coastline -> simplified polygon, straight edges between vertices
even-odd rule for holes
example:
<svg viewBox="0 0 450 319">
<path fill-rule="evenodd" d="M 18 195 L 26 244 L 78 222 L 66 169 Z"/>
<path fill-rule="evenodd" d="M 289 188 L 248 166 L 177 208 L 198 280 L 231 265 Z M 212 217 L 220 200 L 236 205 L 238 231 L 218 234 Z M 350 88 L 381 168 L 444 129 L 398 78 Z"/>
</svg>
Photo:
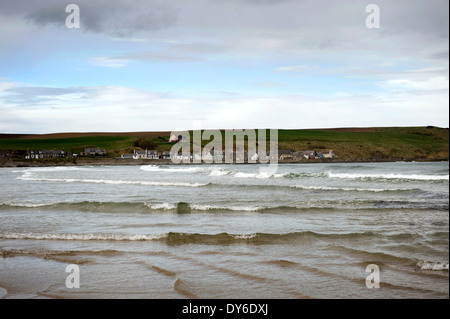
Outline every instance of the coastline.
<svg viewBox="0 0 450 319">
<path fill-rule="evenodd" d="M 0 168 L 36 167 L 74 166 L 130 166 L 153 165 L 204 165 L 210 163 L 175 163 L 170 160 L 162 159 L 142 159 L 138 160 L 128 159 L 117 159 L 107 158 L 105 159 L 80 159 L 63 161 L 61 160 L 54 160 L 50 161 L 46 160 L 42 161 L 30 160 L 8 160 L 0 162 Z M 366 160 L 355 160 L 333 159 L 300 160 L 279 160 L 277 164 L 309 164 L 332 163 L 375 163 L 412 162 L 448 162 L 450 159 L 410 159 L 406 160 L 402 159 L 388 159 Z M 211 164 L 223 165 L 246 164 L 251 165 L 260 163 L 212 163 Z"/>
</svg>

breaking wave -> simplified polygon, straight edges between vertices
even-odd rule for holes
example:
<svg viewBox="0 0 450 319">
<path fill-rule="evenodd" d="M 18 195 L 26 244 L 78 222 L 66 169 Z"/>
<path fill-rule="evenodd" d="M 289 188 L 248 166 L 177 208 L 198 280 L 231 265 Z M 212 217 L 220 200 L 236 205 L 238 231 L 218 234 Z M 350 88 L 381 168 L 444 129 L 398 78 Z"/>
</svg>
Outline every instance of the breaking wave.
<svg viewBox="0 0 450 319">
<path fill-rule="evenodd" d="M 83 234 L 61 233 L 34 233 L 30 232 L 24 233 L 13 232 L 9 233 L 0 233 L 0 239 L 21 240 L 51 240 L 74 241 L 162 241 L 170 245 L 193 244 L 208 244 L 217 245 L 241 243 L 243 242 L 253 244 L 268 244 L 293 241 L 298 242 L 316 240 L 330 240 L 330 242 L 337 240 L 353 240 L 362 239 L 391 238 L 395 239 L 399 236 L 403 237 L 414 238 L 412 234 L 386 235 L 378 234 L 373 232 L 351 233 L 319 233 L 311 231 L 303 231 L 301 232 L 296 232 L 280 234 L 265 233 L 235 234 L 224 233 L 212 234 L 186 233 L 171 232 L 162 234 L 139 234 L 89 233 Z M 448 263 L 443 266 L 448 268 Z M 424 263 L 422 266 L 429 265 Z"/>
<path fill-rule="evenodd" d="M 22 173 L 41 172 L 54 172 L 75 171 L 86 171 L 91 170 L 95 167 L 91 166 L 86 166 L 82 167 L 74 166 L 57 166 L 53 167 L 44 167 L 28 168 L 24 170 L 16 170 L 11 172 L 16 173 Z"/>
<path fill-rule="evenodd" d="M 190 172 L 194 173 L 197 172 L 202 172 L 206 170 L 209 170 L 209 168 L 195 166 L 193 167 L 172 167 L 161 165 L 162 166 L 156 165 L 145 165 L 140 167 L 141 170 L 153 172 L 165 172 L 174 173 L 185 172 L 183 173 Z"/>
<path fill-rule="evenodd" d="M 419 261 L 416 266 L 421 270 L 441 271 L 449 271 L 449 263 L 433 262 Z"/>
<path fill-rule="evenodd" d="M 86 183 L 101 184 L 124 185 L 130 185 L 153 186 L 167 186 L 190 187 L 202 187 L 208 185 L 207 183 L 195 183 L 173 182 L 158 182 L 142 181 L 120 180 L 91 179 L 85 179 L 63 178 L 53 178 L 35 177 L 30 175 L 24 174 L 23 176 L 16 178 L 20 180 L 33 181 L 61 182 L 64 183 Z"/>
<path fill-rule="evenodd" d="M 250 173 L 238 172 L 234 174 L 234 177 L 239 178 L 256 178 L 261 179 L 274 178 L 278 178 L 283 177 L 283 174 L 277 174 L 263 173 L 265 172 L 259 173 Z"/>
<path fill-rule="evenodd" d="M 380 179 L 387 180 L 385 179 L 392 180 L 408 180 L 429 181 L 449 181 L 449 175 L 434 175 L 406 174 L 364 174 L 342 173 L 336 173 L 328 172 L 327 174 L 329 178 L 348 179 Z"/>
<path fill-rule="evenodd" d="M 361 192 L 401 192 L 416 191 L 419 189 L 411 189 L 393 188 L 395 189 L 389 188 L 363 188 L 347 187 L 343 187 L 321 186 L 316 186 L 296 185 L 292 185 L 288 187 L 306 190 L 332 191 Z"/>
<path fill-rule="evenodd" d="M 157 240 L 162 238 L 166 236 L 165 234 L 159 235 L 150 235 L 134 234 L 132 235 L 126 234 L 79 234 L 57 233 L 53 234 L 47 233 L 4 233 L 0 235 L 0 239 L 11 239 L 34 240 L 56 240 L 79 241 L 89 241 L 93 240 L 100 241 L 140 241 Z"/>
<path fill-rule="evenodd" d="M 249 205 L 223 204 L 223 205 L 204 203 L 136 202 L 100 202 L 94 201 L 68 202 L 6 202 L 0 203 L 0 209 L 31 209 L 36 208 L 48 210 L 60 210 L 90 212 L 121 213 L 134 213 L 171 212 L 178 212 L 178 207 L 181 203 L 190 212 L 247 212 L 270 213 L 294 213 L 327 211 L 336 212 L 341 210 L 350 211 L 367 211 L 372 210 L 376 211 L 388 209 L 423 210 L 436 210 L 443 211 L 448 210 L 448 203 L 416 202 L 402 201 L 346 200 L 327 200 L 311 202 L 299 203 L 295 205 L 276 205 L 272 206 L 256 205 Z M 181 207 L 180 211 L 186 212 Z"/>
</svg>

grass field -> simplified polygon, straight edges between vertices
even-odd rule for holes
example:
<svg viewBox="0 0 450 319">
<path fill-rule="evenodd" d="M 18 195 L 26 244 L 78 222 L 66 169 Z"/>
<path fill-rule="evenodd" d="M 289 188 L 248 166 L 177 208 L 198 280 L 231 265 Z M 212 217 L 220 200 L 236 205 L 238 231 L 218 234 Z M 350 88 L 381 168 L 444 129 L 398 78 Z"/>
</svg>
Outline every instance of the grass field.
<svg viewBox="0 0 450 319">
<path fill-rule="evenodd" d="M 279 130 L 279 149 L 292 149 L 296 151 L 305 150 L 318 150 L 333 149 L 340 160 L 364 161 L 377 160 L 449 160 L 449 129 L 433 127 L 394 127 L 392 128 L 365 128 L 343 129 L 303 130 Z M 132 152 L 134 141 L 139 137 L 146 137 L 154 141 L 160 151 L 170 150 L 173 144 L 163 140 L 169 138 L 170 132 L 139 132 L 135 133 L 67 133 L 45 135 L 18 135 L 14 136 L 0 135 L 0 149 L 7 150 L 48 150 L 61 149 L 73 152 L 81 152 L 86 147 L 97 147 L 106 149 L 111 157 L 126 153 Z M 203 146 L 209 141 L 203 141 Z"/>
</svg>

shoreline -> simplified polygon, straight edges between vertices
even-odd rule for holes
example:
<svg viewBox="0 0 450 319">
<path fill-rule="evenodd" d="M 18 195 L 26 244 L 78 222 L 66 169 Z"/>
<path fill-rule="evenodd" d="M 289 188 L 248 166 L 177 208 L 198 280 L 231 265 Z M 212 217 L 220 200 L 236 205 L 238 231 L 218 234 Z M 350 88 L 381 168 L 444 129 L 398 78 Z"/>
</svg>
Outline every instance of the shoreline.
<svg viewBox="0 0 450 319">
<path fill-rule="evenodd" d="M 135 160 L 125 159 L 76 159 L 78 160 L 62 161 L 41 161 L 25 160 L 17 161 L 9 160 L 0 162 L 0 168 L 40 167 L 79 166 L 131 166 L 154 165 L 232 165 L 243 164 L 250 165 L 254 164 L 261 165 L 266 165 L 263 163 L 250 163 L 246 162 L 242 163 L 203 163 L 174 163 L 170 160 L 160 159 Z M 450 159 L 414 159 L 410 160 L 398 159 L 359 160 L 326 159 L 320 159 L 316 160 L 279 160 L 277 164 L 309 164 L 332 163 L 340 164 L 345 163 L 351 164 L 358 163 L 384 163 L 407 162 L 448 162 Z"/>
</svg>

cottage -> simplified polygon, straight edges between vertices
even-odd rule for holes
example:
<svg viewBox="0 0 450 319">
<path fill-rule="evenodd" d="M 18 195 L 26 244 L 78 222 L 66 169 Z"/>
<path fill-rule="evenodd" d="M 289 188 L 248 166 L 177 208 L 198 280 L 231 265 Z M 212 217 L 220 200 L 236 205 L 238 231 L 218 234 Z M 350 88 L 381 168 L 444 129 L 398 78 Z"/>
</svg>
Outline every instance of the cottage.
<svg viewBox="0 0 450 319">
<path fill-rule="evenodd" d="M 25 155 L 25 159 L 38 159 L 43 158 L 43 156 L 42 151 L 38 151 L 33 150 L 29 151 L 28 150 L 26 157 Z"/>
<path fill-rule="evenodd" d="M 186 138 L 182 135 L 180 135 L 172 134 L 169 139 L 169 142 L 181 142 L 186 140 Z"/>
<path fill-rule="evenodd" d="M 172 153 L 171 156 L 173 160 L 191 160 L 193 156 L 192 155 L 190 152 L 183 153 L 179 152 L 181 153 Z"/>
<path fill-rule="evenodd" d="M 337 157 L 334 152 L 333 150 L 328 150 L 326 151 L 325 151 L 321 153 L 324 159 L 325 158 L 335 158 Z"/>
<path fill-rule="evenodd" d="M 171 159 L 171 153 L 168 151 L 164 151 L 163 153 L 162 151 L 162 154 L 161 158 L 164 159 Z"/>
<path fill-rule="evenodd" d="M 311 159 L 315 159 L 317 155 L 317 152 L 311 150 L 307 150 L 302 152 L 303 156 L 303 158 L 308 159 L 306 160 Z"/>
<path fill-rule="evenodd" d="M 159 152 L 156 150 L 146 150 L 146 158 L 149 159 L 159 159 Z"/>
<path fill-rule="evenodd" d="M 82 155 L 94 157 L 101 156 L 105 157 L 106 155 L 107 154 L 105 149 L 93 148 L 86 148 L 84 154 Z"/>
<path fill-rule="evenodd" d="M 122 154 L 121 157 L 123 159 L 133 159 L 133 154 Z"/>
<path fill-rule="evenodd" d="M 43 150 L 42 152 L 43 158 L 65 158 L 66 156 L 66 152 L 62 150 Z"/>
<path fill-rule="evenodd" d="M 65 158 L 67 157 L 67 153 L 65 151 L 61 150 L 30 150 L 32 151 L 27 151 L 27 153 L 25 157 L 25 159 L 34 159 L 53 158 Z"/>
<path fill-rule="evenodd" d="M 172 134 L 169 139 L 169 142 L 178 142 L 178 136 L 176 134 Z"/>
<path fill-rule="evenodd" d="M 278 150 L 278 156 L 279 160 L 293 159 L 293 151 L 289 150 Z"/>
<path fill-rule="evenodd" d="M 0 150 L 0 157 L 8 157 L 9 159 L 10 155 L 10 154 L 4 150 Z"/>
<path fill-rule="evenodd" d="M 253 161 L 258 161 L 259 159 L 259 154 L 258 153 L 254 153 L 251 157 L 250 160 Z"/>
<path fill-rule="evenodd" d="M 271 158 L 270 153 L 270 152 L 261 152 L 257 154 L 257 160 L 261 161 L 259 162 L 265 162 L 263 163 L 269 162 Z"/>
<path fill-rule="evenodd" d="M 133 159 L 143 159 L 147 158 L 147 152 L 142 150 L 134 150 Z"/>
</svg>

